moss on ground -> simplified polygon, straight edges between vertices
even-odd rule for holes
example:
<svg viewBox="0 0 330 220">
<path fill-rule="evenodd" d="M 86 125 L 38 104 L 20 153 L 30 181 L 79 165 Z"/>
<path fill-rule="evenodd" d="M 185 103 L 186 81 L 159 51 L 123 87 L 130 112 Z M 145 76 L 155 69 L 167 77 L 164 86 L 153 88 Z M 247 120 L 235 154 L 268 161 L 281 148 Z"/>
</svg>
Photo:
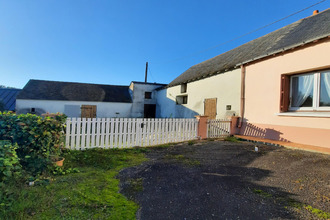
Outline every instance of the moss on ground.
<svg viewBox="0 0 330 220">
<path fill-rule="evenodd" d="M 320 219 L 330 219 L 330 213 L 313 207 L 310 205 L 305 204 L 300 202 L 293 199 L 282 197 L 277 197 L 264 191 L 260 189 L 252 189 L 252 192 L 256 194 L 265 198 L 272 198 L 278 201 L 283 202 L 288 205 L 284 207 L 286 208 L 290 207 L 292 208 L 299 209 L 297 210 L 305 209 L 315 216 L 316 217 Z"/>
</svg>

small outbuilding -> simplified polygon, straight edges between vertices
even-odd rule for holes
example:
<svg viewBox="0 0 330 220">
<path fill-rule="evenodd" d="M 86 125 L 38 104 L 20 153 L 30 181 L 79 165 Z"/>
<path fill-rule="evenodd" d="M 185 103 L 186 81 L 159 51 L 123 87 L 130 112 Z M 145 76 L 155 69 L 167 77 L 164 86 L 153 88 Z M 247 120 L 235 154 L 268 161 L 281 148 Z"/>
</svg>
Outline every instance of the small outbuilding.
<svg viewBox="0 0 330 220">
<path fill-rule="evenodd" d="M 52 113 L 60 112 L 65 114 L 69 117 L 83 117 L 87 118 L 104 117 L 130 117 L 132 105 L 132 100 L 130 95 L 128 86 L 93 84 L 84 83 L 66 82 L 39 80 L 30 80 L 19 94 L 17 97 L 16 108 L 17 113 L 31 113 L 40 115 L 47 112 Z"/>
</svg>

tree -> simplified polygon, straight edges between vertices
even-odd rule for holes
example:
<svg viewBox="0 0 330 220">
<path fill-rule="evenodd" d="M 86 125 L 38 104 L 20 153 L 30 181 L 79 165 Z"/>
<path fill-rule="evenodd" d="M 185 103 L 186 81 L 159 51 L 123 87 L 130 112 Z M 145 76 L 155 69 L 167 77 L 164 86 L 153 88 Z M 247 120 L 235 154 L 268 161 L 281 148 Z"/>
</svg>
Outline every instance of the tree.
<svg viewBox="0 0 330 220">
<path fill-rule="evenodd" d="M 0 88 L 7 88 L 12 89 L 16 89 L 16 88 L 8 86 L 2 85 L 0 85 Z"/>
</svg>

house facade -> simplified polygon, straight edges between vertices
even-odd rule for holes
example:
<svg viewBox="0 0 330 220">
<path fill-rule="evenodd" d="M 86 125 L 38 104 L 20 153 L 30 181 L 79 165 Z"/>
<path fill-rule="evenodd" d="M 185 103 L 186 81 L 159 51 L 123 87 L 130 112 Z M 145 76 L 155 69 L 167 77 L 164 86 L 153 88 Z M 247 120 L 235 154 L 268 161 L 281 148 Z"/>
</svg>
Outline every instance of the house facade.
<svg viewBox="0 0 330 220">
<path fill-rule="evenodd" d="M 159 110 L 157 116 L 164 118 L 170 117 L 177 118 L 193 118 L 197 115 L 206 115 L 210 118 L 221 118 L 221 119 L 230 117 L 234 115 L 238 116 L 240 114 L 241 70 L 237 67 L 236 69 L 198 80 L 190 82 L 185 82 L 178 85 L 170 86 L 165 89 L 161 89 L 157 91 L 157 104 Z"/>
<path fill-rule="evenodd" d="M 330 38 L 326 37 L 317 41 L 263 60 L 245 65 L 246 76 L 245 80 L 245 111 L 243 124 L 240 133 L 243 135 L 259 137 L 276 140 L 286 141 L 330 148 L 330 58 L 325 54 L 330 54 Z"/>
<path fill-rule="evenodd" d="M 128 86 L 108 85 L 66 82 L 62 82 L 39 80 L 30 80 L 17 97 L 17 103 L 16 107 L 17 113 L 31 113 L 40 115 L 47 112 L 52 113 L 60 112 L 65 114 L 69 117 L 75 117 L 96 118 L 94 117 L 110 118 L 114 117 L 123 118 L 133 117 L 138 118 L 154 118 L 156 115 L 156 89 L 165 86 L 165 84 L 138 82 L 134 81 Z"/>
<path fill-rule="evenodd" d="M 328 55 L 330 52 L 330 8 L 322 12 L 300 20 L 210 59 L 191 67 L 167 85 L 151 83 L 132 82 L 129 87 L 87 84 L 83 86 L 67 83 L 52 85 L 46 83 L 38 86 L 30 86 L 30 81 L 17 98 L 17 113 L 27 113 L 23 111 L 61 112 L 73 117 L 150 117 L 173 118 L 192 118 L 199 114 L 213 118 L 229 118 L 233 116 L 239 116 L 238 133 L 242 135 L 330 148 L 330 60 Z"/>
<path fill-rule="evenodd" d="M 329 136 L 330 132 L 330 60 L 328 54 L 330 54 L 330 8 L 320 13 L 316 12 L 311 16 L 300 20 L 201 63 L 190 68 L 175 79 L 166 87 L 157 92 L 157 101 L 160 110 L 159 117 L 180 117 L 189 118 L 199 114 L 209 116 L 209 118 L 223 118 L 232 115 L 239 116 L 238 133 L 242 135 L 330 148 Z M 209 105 L 216 106 L 215 110 L 209 110 Z"/>
<path fill-rule="evenodd" d="M 143 82 L 139 82 L 133 81 L 130 83 L 129 90 L 132 98 L 132 102 L 131 117 L 138 118 L 155 118 L 156 116 L 156 111 L 158 110 L 156 104 L 156 89 L 166 86 L 166 84 L 151 83 Z"/>
</svg>

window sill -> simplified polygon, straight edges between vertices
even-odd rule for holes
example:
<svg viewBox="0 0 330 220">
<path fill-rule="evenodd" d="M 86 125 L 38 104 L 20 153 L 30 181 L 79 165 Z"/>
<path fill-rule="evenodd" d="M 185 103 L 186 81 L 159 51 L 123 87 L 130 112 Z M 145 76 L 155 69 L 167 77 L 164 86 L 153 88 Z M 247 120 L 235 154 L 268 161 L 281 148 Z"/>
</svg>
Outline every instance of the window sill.
<svg viewBox="0 0 330 220">
<path fill-rule="evenodd" d="M 313 117 L 326 118 L 330 118 L 330 112 L 286 112 L 282 113 L 278 113 L 275 115 L 279 116 L 283 116 L 300 117 Z"/>
</svg>

